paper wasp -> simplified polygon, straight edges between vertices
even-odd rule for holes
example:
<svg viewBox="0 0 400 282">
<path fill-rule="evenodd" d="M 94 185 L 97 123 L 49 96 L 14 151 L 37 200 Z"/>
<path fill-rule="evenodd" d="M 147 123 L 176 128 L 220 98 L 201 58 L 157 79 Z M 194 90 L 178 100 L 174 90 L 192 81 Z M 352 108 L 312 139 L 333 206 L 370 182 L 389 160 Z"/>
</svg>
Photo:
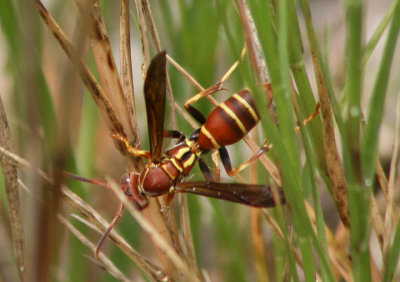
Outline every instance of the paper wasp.
<svg viewBox="0 0 400 282">
<path fill-rule="evenodd" d="M 242 90 L 232 96 L 213 110 L 207 118 L 191 105 L 199 99 L 220 89 L 220 85 L 212 87 L 205 92 L 200 93 L 189 100 L 184 105 L 188 112 L 202 125 L 188 137 L 176 130 L 164 131 L 164 122 L 166 87 L 166 53 L 162 52 L 154 57 L 148 69 L 145 81 L 144 91 L 150 142 L 150 151 L 142 150 L 130 145 L 127 139 L 118 133 L 113 133 L 112 138 L 118 140 L 124 144 L 128 152 L 136 157 L 142 157 L 149 160 L 145 168 L 141 173 L 130 172 L 121 178 L 121 188 L 130 201 L 139 209 L 144 209 L 148 203 L 147 196 L 173 195 L 175 193 L 191 193 L 234 202 L 255 207 L 271 207 L 276 204 L 269 186 L 237 183 L 221 183 L 214 181 L 209 168 L 202 159 L 202 155 L 207 153 L 211 150 L 218 150 L 227 173 L 233 175 L 242 168 L 252 162 L 265 152 L 269 147 L 263 145 L 257 153 L 238 169 L 233 171 L 228 153 L 225 146 L 235 143 L 242 139 L 259 121 L 259 114 L 249 90 Z M 197 161 L 206 181 L 194 182 L 181 181 L 189 174 Z M 114 219 L 98 243 L 96 250 L 96 258 L 102 244 L 122 214 L 123 205 L 122 202 Z M 164 138 L 173 138 L 178 139 L 177 144 L 163 153 L 162 144 Z M 76 176 L 68 175 L 90 183 L 101 184 L 106 187 L 107 184 Z M 283 191 L 279 190 L 280 202 L 284 203 Z"/>
<path fill-rule="evenodd" d="M 225 168 L 230 176 L 236 173 L 232 168 L 228 154 L 224 146 L 235 143 L 244 137 L 259 121 L 259 114 L 249 91 L 243 90 L 233 95 L 213 110 L 207 119 L 189 103 L 198 100 L 203 93 L 185 103 L 185 107 L 188 111 L 202 126 L 187 137 L 178 131 L 164 131 L 166 59 L 165 51 L 154 58 L 148 70 L 144 88 L 150 139 L 150 151 L 140 150 L 130 145 L 127 139 L 117 133 L 111 136 L 124 143 L 129 153 L 137 157 L 143 157 L 150 160 L 142 173 L 131 172 L 123 181 L 123 187 L 126 187 L 125 193 L 134 196 L 132 200 L 138 208 L 143 208 L 147 205 L 146 196 L 157 196 L 174 192 L 193 193 L 235 202 L 257 207 L 269 207 L 274 205 L 275 203 L 268 187 L 263 185 L 236 184 L 218 183 L 213 181 L 209 168 L 202 159 L 202 155 L 218 148 Z M 199 162 L 200 168 L 207 182 L 181 182 L 182 178 L 189 175 L 196 162 Z M 163 154 L 162 149 L 162 142 L 164 137 L 179 139 L 178 143 Z M 265 151 L 269 147 L 262 147 L 253 159 Z"/>
</svg>

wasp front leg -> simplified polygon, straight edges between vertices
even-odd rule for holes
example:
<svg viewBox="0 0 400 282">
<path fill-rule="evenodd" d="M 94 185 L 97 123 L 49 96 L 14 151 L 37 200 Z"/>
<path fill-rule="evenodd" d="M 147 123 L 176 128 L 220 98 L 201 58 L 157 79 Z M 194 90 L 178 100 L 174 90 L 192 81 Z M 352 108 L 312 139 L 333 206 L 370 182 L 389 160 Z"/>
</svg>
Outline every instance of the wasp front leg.
<svg viewBox="0 0 400 282">
<path fill-rule="evenodd" d="M 153 158 L 152 157 L 151 152 L 139 149 L 138 150 L 138 146 L 132 146 L 129 142 L 126 137 L 123 136 L 119 133 L 112 133 L 111 136 L 112 139 L 117 140 L 124 144 L 127 151 L 129 153 L 135 157 L 143 157 L 149 159 Z"/>
</svg>

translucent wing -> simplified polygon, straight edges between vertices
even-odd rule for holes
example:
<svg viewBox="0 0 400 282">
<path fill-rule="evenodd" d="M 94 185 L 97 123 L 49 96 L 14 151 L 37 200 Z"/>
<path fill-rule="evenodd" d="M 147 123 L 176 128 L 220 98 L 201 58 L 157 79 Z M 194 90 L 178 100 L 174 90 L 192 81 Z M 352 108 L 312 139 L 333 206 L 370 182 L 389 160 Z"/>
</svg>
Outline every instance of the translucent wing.
<svg viewBox="0 0 400 282">
<path fill-rule="evenodd" d="M 272 207 L 276 204 L 273 197 L 271 189 L 269 186 L 248 184 L 234 183 L 204 182 L 178 182 L 175 188 L 175 192 L 187 193 L 191 193 L 195 194 L 229 201 L 256 207 Z M 280 202 L 284 205 L 285 201 L 283 190 L 279 189 Z"/>
<path fill-rule="evenodd" d="M 164 126 L 165 101 L 166 91 L 166 52 L 164 51 L 154 57 L 149 66 L 145 80 L 144 91 L 145 100 L 150 143 L 150 150 L 153 161 L 158 161 L 162 154 L 162 146 Z"/>
</svg>

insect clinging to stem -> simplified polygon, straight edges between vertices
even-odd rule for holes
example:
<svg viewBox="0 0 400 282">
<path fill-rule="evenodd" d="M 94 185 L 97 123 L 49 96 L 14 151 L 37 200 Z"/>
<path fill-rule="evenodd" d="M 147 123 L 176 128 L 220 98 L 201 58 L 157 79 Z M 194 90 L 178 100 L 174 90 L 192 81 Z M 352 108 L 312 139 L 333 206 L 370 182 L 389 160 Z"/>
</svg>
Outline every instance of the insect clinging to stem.
<svg viewBox="0 0 400 282">
<path fill-rule="evenodd" d="M 233 169 L 225 146 L 235 143 L 242 139 L 259 121 L 259 114 L 249 90 L 245 89 L 233 95 L 213 110 L 207 118 L 191 105 L 199 99 L 219 90 L 220 84 L 198 94 L 187 101 L 184 106 L 189 113 L 202 125 L 187 137 L 179 131 L 173 130 L 164 130 L 164 122 L 166 87 L 166 52 L 164 51 L 154 57 L 147 71 L 145 81 L 144 90 L 150 146 L 150 150 L 146 151 L 130 145 L 126 137 L 117 132 L 112 133 L 112 138 L 120 141 L 131 155 L 148 159 L 147 164 L 143 171 L 139 172 L 132 171 L 124 175 L 121 180 L 121 189 L 131 202 L 139 209 L 144 209 L 148 204 L 147 196 L 154 197 L 166 194 L 172 197 L 174 193 L 191 193 L 229 201 L 254 207 L 272 207 L 277 205 L 270 186 L 263 185 L 236 183 L 222 183 L 214 181 L 209 168 L 201 157 L 211 150 L 218 150 L 227 173 L 233 175 L 243 168 L 253 162 L 270 148 L 265 144 L 246 162 L 236 169 Z M 96 248 L 96 258 L 105 239 L 111 231 L 122 214 L 124 205 L 122 202 L 113 220 L 99 241 Z M 206 181 L 184 181 L 197 162 L 198 162 Z M 162 144 L 164 138 L 171 138 L 179 140 L 174 146 L 163 153 Z M 86 182 L 107 186 L 109 184 L 67 174 Z M 283 205 L 285 201 L 283 191 L 279 188 L 277 198 Z"/>
</svg>

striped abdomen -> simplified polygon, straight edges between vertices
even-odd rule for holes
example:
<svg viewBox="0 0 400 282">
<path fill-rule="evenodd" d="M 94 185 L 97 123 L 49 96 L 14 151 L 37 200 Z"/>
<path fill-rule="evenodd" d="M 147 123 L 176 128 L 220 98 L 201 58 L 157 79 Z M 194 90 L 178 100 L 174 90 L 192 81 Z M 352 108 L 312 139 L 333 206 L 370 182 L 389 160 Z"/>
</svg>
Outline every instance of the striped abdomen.
<svg viewBox="0 0 400 282">
<path fill-rule="evenodd" d="M 237 142 L 245 136 L 259 121 L 259 114 L 257 110 L 253 99 L 249 90 L 245 89 L 235 94 L 228 99 L 213 110 L 201 128 L 198 140 L 199 147 L 205 150 L 217 149 L 223 146 L 229 145 Z"/>
</svg>

